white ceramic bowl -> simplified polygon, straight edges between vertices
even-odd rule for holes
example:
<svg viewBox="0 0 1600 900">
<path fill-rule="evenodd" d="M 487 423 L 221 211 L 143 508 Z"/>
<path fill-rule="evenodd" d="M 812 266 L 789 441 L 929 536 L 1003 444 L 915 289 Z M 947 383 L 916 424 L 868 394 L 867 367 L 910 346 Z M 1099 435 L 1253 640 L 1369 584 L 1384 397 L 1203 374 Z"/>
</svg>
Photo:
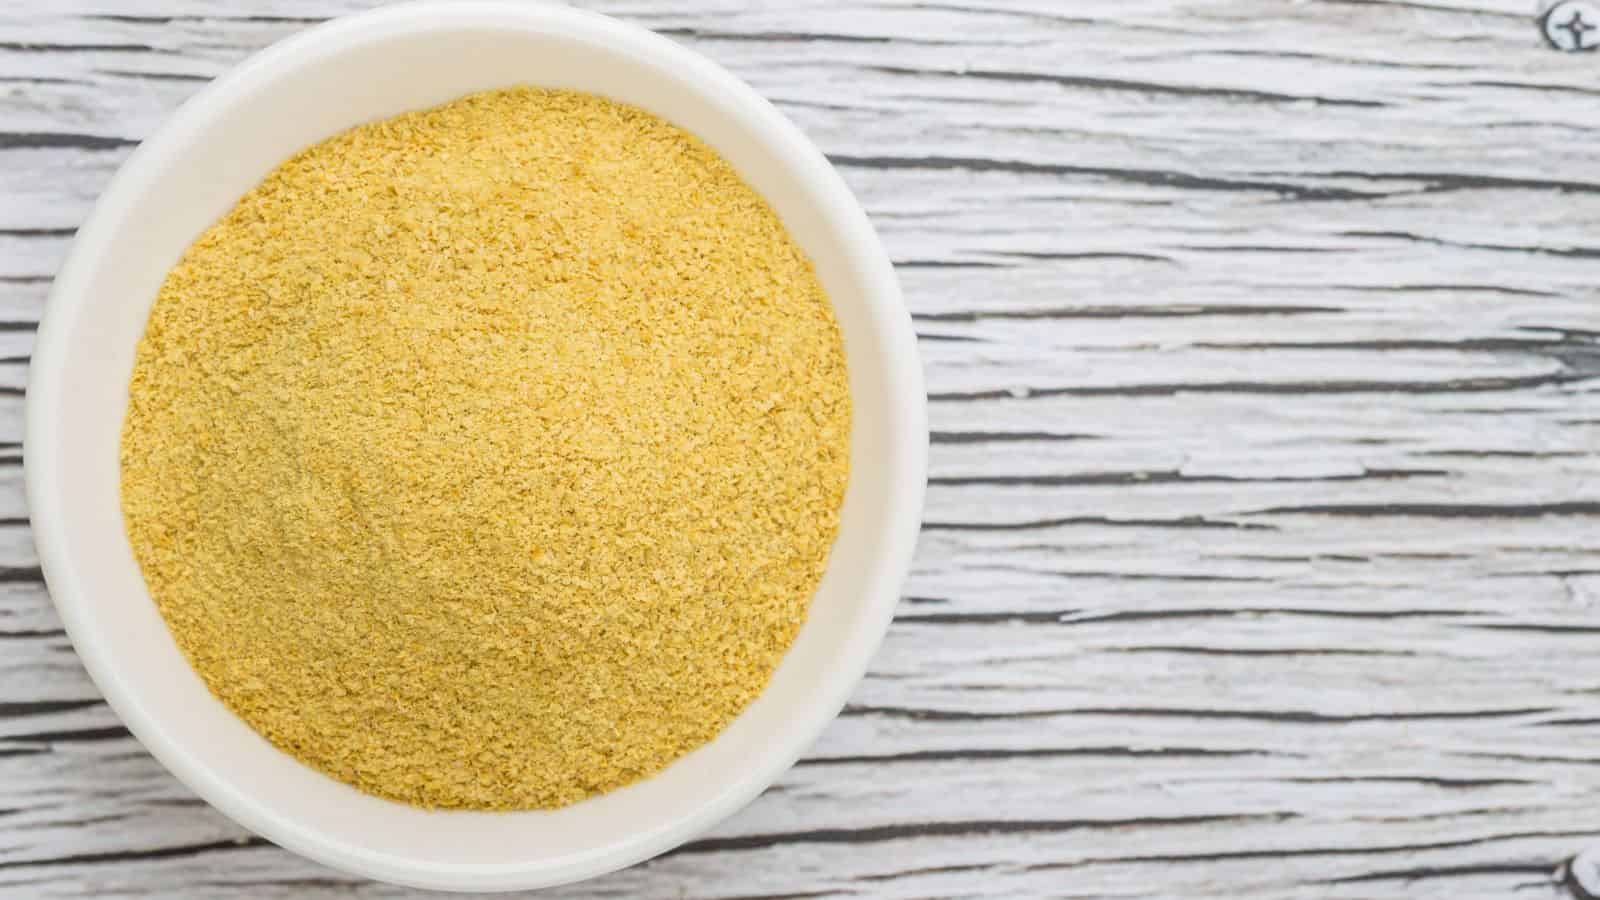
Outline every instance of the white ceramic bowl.
<svg viewBox="0 0 1600 900">
<path fill-rule="evenodd" d="M 42 566 L 62 619 L 89 673 L 134 734 L 173 773 L 222 812 L 278 844 L 347 871 L 407 885 L 466 890 L 522 889 L 580 879 L 637 862 L 689 839 L 746 804 L 790 766 L 840 710 L 887 628 L 916 541 L 926 469 L 926 410 L 914 336 L 890 265 L 865 215 L 824 157 L 775 109 L 725 70 L 657 35 L 604 17 L 554 5 L 451 2 L 395 6 L 318 26 L 262 52 L 200 92 L 129 158 L 82 229 L 56 281 L 36 345 L 27 397 L 25 460 L 28 499 Z M 189 243 L 252 185 L 294 151 L 361 122 L 443 102 L 467 92 L 516 84 L 581 89 L 642 106 L 696 133 L 726 157 L 768 199 L 813 260 L 843 328 L 854 407 L 850 478 L 837 542 L 804 627 L 764 693 L 717 739 L 641 783 L 557 811 L 498 813 L 424 811 L 369 796 L 311 770 L 268 744 L 212 697 L 178 651 L 145 588 L 125 536 L 119 506 L 118 442 L 136 344 L 162 277 Z"/>
</svg>

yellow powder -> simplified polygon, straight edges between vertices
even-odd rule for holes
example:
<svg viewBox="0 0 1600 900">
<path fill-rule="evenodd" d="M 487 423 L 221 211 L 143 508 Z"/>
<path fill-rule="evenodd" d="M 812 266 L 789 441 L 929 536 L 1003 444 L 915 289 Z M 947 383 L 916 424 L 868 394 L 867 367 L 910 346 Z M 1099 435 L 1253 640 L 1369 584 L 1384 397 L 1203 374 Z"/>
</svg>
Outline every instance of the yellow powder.
<svg viewBox="0 0 1600 900">
<path fill-rule="evenodd" d="M 288 159 L 193 244 L 162 285 L 137 354 L 121 447 L 122 501 L 128 534 L 150 591 L 184 654 L 218 698 L 279 748 L 370 793 L 428 807 L 501 809 L 558 807 L 648 776 L 717 734 L 759 693 L 800 627 L 835 535 L 847 471 L 850 408 L 840 331 L 810 263 L 766 204 L 725 161 L 689 134 L 641 110 L 582 93 L 519 89 L 484 93 L 348 131 Z"/>
</svg>

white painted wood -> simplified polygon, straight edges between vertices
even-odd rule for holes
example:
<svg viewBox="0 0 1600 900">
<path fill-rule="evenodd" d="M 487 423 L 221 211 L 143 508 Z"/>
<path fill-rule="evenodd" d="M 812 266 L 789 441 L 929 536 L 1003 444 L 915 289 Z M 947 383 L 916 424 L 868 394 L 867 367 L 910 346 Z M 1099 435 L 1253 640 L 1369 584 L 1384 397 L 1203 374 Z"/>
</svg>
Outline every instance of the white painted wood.
<svg viewBox="0 0 1600 900">
<path fill-rule="evenodd" d="M 897 261 L 918 324 L 932 398 L 933 476 L 919 557 L 891 637 L 843 718 L 777 787 L 705 839 L 650 864 L 560 892 L 560 897 L 916 897 L 1561 898 L 1590 873 L 1564 863 L 1600 840 L 1600 464 L 1593 450 L 1600 435 L 1600 95 L 1595 58 L 1546 50 L 1523 0 L 1336 1 L 1049 0 L 599 0 L 585 4 L 670 33 L 748 78 L 816 138 L 863 199 Z M 258 47 L 365 0 L 15 0 L 0 11 L 0 896 L 402 897 L 410 892 L 358 882 L 254 840 L 197 801 L 126 736 L 80 669 L 38 578 L 19 475 L 20 405 L 34 323 L 71 232 L 132 145 L 210 78 Z"/>
</svg>

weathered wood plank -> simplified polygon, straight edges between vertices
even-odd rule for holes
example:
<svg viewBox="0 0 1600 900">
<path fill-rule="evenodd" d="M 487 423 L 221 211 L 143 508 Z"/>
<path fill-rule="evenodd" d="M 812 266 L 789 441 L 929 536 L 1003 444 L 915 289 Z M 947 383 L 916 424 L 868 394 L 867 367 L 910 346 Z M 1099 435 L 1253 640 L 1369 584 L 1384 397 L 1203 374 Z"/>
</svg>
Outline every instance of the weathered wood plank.
<svg viewBox="0 0 1600 900">
<path fill-rule="evenodd" d="M 1591 60 L 1546 51 L 1521 0 L 1345 0 L 1341 2 L 778 2 L 605 0 L 590 5 L 669 33 L 748 78 L 816 138 L 863 200 L 897 261 L 922 341 L 934 434 L 927 526 L 899 618 L 869 678 L 808 758 L 750 808 L 685 850 L 562 896 L 1371 897 L 1564 897 L 1562 862 L 1600 839 L 1593 812 L 1600 789 L 1600 674 L 1591 647 L 1600 634 L 1600 461 L 1599 177 L 1592 171 L 1600 108 Z M 252 839 L 188 794 L 123 732 L 78 665 L 35 571 L 17 455 L 32 329 L 70 236 L 122 159 L 183 99 L 252 50 L 366 0 L 142 0 L 64 5 L 27 0 L 0 15 L 0 512 L 0 894 L 23 896 L 398 897 L 410 892 L 357 882 Z"/>
</svg>

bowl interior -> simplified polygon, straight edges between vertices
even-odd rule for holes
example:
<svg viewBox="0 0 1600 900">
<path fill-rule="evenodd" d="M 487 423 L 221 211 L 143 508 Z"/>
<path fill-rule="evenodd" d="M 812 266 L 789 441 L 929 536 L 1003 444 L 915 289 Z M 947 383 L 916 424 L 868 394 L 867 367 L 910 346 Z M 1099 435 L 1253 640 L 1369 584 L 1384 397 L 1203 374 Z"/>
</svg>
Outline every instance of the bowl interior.
<svg viewBox="0 0 1600 900">
<path fill-rule="evenodd" d="M 203 92 L 131 160 L 84 229 L 59 279 L 35 360 L 28 437 L 30 493 L 42 558 L 61 613 L 91 673 L 138 737 L 180 777 L 228 814 L 280 844 L 366 875 L 433 887 L 502 888 L 559 882 L 627 864 L 685 839 L 746 802 L 803 751 L 845 700 L 887 624 L 909 556 L 920 508 L 925 447 L 920 374 L 892 275 L 865 219 L 831 169 L 773 110 L 719 69 L 659 37 L 594 16 L 559 8 L 458 5 L 394 9 L 324 26 L 267 51 Z M 213 699 L 178 651 L 147 593 L 124 535 L 118 500 L 118 442 L 135 346 L 163 275 L 192 240 L 276 164 L 300 148 L 361 122 L 443 102 L 466 92 L 514 84 L 582 89 L 642 106 L 693 131 L 723 154 L 766 196 L 814 261 L 843 327 L 855 408 L 850 477 L 839 538 L 805 626 L 765 693 L 716 740 L 640 784 L 557 811 L 501 814 L 423 811 L 362 794 L 279 753 Z"/>
</svg>

